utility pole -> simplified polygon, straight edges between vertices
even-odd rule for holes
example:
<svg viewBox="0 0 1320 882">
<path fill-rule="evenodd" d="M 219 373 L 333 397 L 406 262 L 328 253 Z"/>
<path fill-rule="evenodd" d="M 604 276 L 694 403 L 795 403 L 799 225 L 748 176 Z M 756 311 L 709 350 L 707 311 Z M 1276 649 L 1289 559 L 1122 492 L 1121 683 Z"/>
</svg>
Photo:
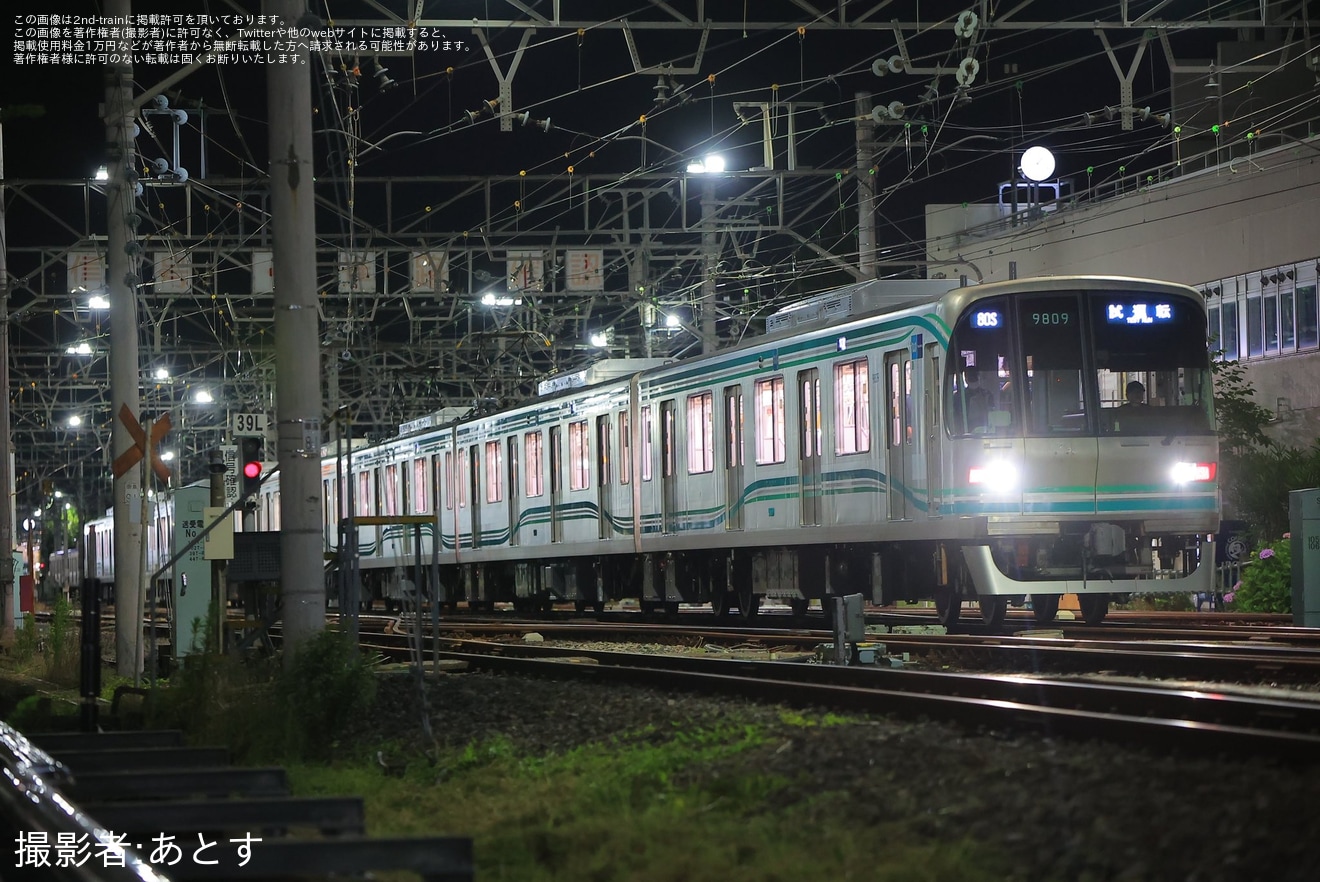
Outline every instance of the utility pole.
<svg viewBox="0 0 1320 882">
<path fill-rule="evenodd" d="M 286 653 L 291 657 L 303 642 L 325 627 L 322 546 L 320 460 L 322 392 L 320 378 L 320 336 L 316 292 L 314 188 L 311 113 L 311 68 L 308 48 L 300 42 L 290 62 L 267 66 L 271 208 L 272 212 L 276 364 L 276 407 L 278 462 L 281 475 L 281 578 Z M 293 27 L 307 10 L 305 0 L 263 0 L 262 13 L 277 16 L 284 26 Z"/>
<path fill-rule="evenodd" d="M 870 93 L 857 92 L 855 96 L 855 115 L 857 119 L 856 144 L 856 172 L 858 191 L 858 227 L 859 267 L 863 281 L 877 278 L 875 217 L 876 181 L 872 171 L 872 157 L 875 127 L 871 115 L 872 106 Z"/>
<path fill-rule="evenodd" d="M 10 287 L 7 266 L 7 241 L 5 221 L 5 201 L 3 139 L 3 124 L 0 122 L 0 545 L 6 559 L 0 567 L 0 641 L 8 643 L 14 638 L 18 596 L 14 574 L 14 543 L 15 497 L 13 485 L 13 453 L 10 429 L 9 324 L 8 300 Z"/>
<path fill-rule="evenodd" d="M 701 209 L 703 273 L 700 301 L 700 312 L 701 352 L 706 355 L 717 350 L 717 334 L 716 285 L 720 253 L 716 222 L 718 213 L 715 192 L 715 174 L 708 170 L 701 177 Z"/>
<path fill-rule="evenodd" d="M 114 55 L 120 59 L 108 66 L 104 112 L 108 153 L 106 285 L 110 308 L 110 372 L 112 427 L 112 458 L 117 458 L 136 444 L 127 427 L 118 417 L 122 410 L 136 417 L 140 414 L 137 296 L 140 245 L 134 240 L 135 160 L 132 140 L 133 116 L 131 46 L 126 40 L 116 45 Z M 113 483 L 115 594 L 116 610 L 133 611 L 141 609 L 141 574 L 140 551 L 144 528 L 141 505 L 142 481 L 136 469 L 129 469 Z M 116 617 L 116 656 L 119 675 L 137 678 L 142 668 L 141 641 L 142 619 L 130 614 Z M 131 13 L 131 0 L 107 0 L 106 13 L 115 21 L 125 21 Z"/>
</svg>

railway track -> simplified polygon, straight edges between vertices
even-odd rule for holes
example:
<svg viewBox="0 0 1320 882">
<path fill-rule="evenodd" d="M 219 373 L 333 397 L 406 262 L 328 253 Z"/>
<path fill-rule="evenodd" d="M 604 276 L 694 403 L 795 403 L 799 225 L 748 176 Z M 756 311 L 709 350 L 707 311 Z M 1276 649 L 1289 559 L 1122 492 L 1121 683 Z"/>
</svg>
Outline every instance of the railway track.
<svg viewBox="0 0 1320 882">
<path fill-rule="evenodd" d="M 971 726 L 1090 739 L 1097 738 L 1172 750 L 1186 749 L 1212 753 L 1246 751 L 1294 761 L 1312 761 L 1320 750 L 1320 703 L 1270 700 L 1198 690 L 1061 681 L 1019 676 L 953 674 L 865 667 L 841 667 L 770 661 L 750 661 L 505 643 L 468 639 L 440 638 L 439 658 L 461 661 L 474 669 L 533 676 L 564 677 L 674 689 L 688 689 L 861 712 L 932 717 Z M 405 635 L 379 633 L 363 640 L 366 647 L 396 657 L 410 652 Z"/>
</svg>

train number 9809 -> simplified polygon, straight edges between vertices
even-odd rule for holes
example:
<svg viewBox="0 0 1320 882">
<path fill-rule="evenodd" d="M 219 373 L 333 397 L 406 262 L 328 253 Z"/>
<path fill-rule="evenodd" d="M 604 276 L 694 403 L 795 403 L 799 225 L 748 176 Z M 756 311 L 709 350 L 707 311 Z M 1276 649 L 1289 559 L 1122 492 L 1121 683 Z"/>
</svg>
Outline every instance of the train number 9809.
<svg viewBox="0 0 1320 882">
<path fill-rule="evenodd" d="M 1032 314 L 1032 319 L 1033 325 L 1068 325 L 1071 321 L 1071 317 L 1069 313 L 1065 312 L 1037 312 Z"/>
</svg>

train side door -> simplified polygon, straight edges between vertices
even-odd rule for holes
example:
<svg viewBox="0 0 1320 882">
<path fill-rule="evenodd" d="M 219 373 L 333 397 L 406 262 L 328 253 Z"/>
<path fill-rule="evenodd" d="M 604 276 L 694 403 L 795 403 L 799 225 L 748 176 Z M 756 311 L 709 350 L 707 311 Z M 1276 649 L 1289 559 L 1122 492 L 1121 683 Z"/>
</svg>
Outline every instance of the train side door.
<svg viewBox="0 0 1320 882">
<path fill-rule="evenodd" d="M 610 494 L 612 490 L 610 478 L 611 466 L 611 433 L 610 418 L 608 414 L 597 416 L 596 424 L 598 457 L 597 455 L 598 520 L 599 530 L 598 535 L 600 539 L 609 539 L 612 534 L 612 516 L 610 502 Z"/>
<path fill-rule="evenodd" d="M 562 508 L 562 454 L 563 446 L 561 426 L 551 426 L 549 430 L 550 452 L 550 498 L 551 542 L 559 542 L 563 541 Z"/>
<path fill-rule="evenodd" d="M 661 425 L 662 517 L 664 533 L 669 534 L 677 531 L 677 434 L 675 401 L 671 399 L 662 402 L 660 407 Z"/>
<path fill-rule="evenodd" d="M 911 361 L 910 355 L 906 350 L 887 353 L 884 359 L 885 368 L 886 450 L 888 513 L 890 520 L 907 520 L 914 516 L 910 485 L 912 466 L 915 428 L 912 424 Z"/>
<path fill-rule="evenodd" d="M 818 369 L 812 368 L 798 373 L 799 409 L 799 458 L 799 484 L 801 525 L 819 526 L 821 522 L 822 495 L 820 446 L 822 431 L 820 413 L 820 385 Z"/>
<path fill-rule="evenodd" d="M 744 486 L 744 450 L 743 397 L 741 385 L 724 388 L 725 439 L 724 444 L 726 456 L 725 473 L 725 530 L 743 530 L 743 507 L 741 503 Z"/>
<path fill-rule="evenodd" d="M 520 492 L 521 493 L 518 443 L 520 438 L 516 435 L 512 435 L 506 440 L 507 467 L 509 546 L 517 546 L 519 541 Z"/>
</svg>

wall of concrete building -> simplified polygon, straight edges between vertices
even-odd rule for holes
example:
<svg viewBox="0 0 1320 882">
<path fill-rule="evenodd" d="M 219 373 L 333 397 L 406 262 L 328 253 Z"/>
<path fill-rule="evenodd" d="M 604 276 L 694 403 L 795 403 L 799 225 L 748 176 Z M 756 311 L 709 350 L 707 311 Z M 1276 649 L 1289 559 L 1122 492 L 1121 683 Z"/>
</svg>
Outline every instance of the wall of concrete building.
<svg viewBox="0 0 1320 882">
<path fill-rule="evenodd" d="M 1300 262 L 1316 263 L 1320 250 L 1320 138 L 1312 138 L 1202 172 L 1139 188 L 1105 199 L 1044 206 L 1031 217 L 997 204 L 931 205 L 926 210 L 928 257 L 933 269 L 989 282 L 1038 275 L 1097 274 L 1160 278 L 1204 288 L 1218 280 Z M 1308 447 L 1320 434 L 1320 352 L 1313 351 L 1243 362 L 1259 403 L 1280 416 L 1269 432 L 1282 442 Z"/>
</svg>

